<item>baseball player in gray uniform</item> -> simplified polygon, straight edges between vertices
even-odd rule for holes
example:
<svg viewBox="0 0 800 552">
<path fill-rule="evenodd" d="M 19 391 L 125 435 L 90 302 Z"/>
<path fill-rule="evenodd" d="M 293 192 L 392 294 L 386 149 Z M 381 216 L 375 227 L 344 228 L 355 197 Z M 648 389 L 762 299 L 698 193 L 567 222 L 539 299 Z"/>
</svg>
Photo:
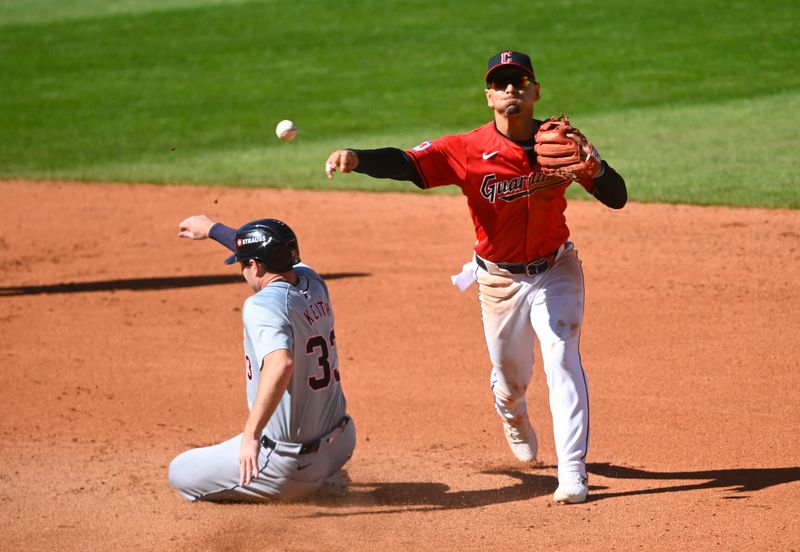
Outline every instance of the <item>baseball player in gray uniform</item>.
<svg viewBox="0 0 800 552">
<path fill-rule="evenodd" d="M 226 264 L 239 263 L 245 280 L 253 291 L 243 307 L 246 394 L 249 411 L 242 433 L 220 444 L 186 451 L 176 457 L 169 466 L 169 481 L 187 500 L 248 501 L 268 499 L 301 499 L 339 476 L 342 467 L 352 455 L 355 445 L 355 425 L 347 413 L 339 374 L 333 313 L 326 284 L 314 270 L 300 262 L 297 238 L 287 224 L 275 219 L 261 219 L 246 224 L 237 230 L 215 223 L 205 215 L 188 218 L 181 223 L 179 236 L 195 239 L 213 238 L 233 251 Z"/>
</svg>

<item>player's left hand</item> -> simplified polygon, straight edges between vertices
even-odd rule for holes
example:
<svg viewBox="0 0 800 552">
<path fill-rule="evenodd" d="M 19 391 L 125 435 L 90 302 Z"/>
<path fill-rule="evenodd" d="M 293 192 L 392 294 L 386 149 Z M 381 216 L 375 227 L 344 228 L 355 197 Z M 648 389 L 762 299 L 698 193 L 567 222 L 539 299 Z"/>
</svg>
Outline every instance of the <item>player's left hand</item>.
<svg viewBox="0 0 800 552">
<path fill-rule="evenodd" d="M 566 176 L 574 180 L 586 182 L 602 173 L 603 168 L 600 156 L 596 149 L 588 139 L 577 129 L 571 126 L 569 119 L 563 114 L 559 117 L 551 117 L 542 123 L 535 136 L 535 150 L 541 173 L 547 176 Z"/>
<path fill-rule="evenodd" d="M 206 215 L 194 215 L 196 216 L 191 216 L 180 222 L 179 227 L 180 232 L 178 236 L 181 238 L 188 238 L 196 240 L 200 240 L 208 238 L 211 227 L 216 223 Z"/>
<path fill-rule="evenodd" d="M 577 133 L 567 133 L 566 136 L 576 141 L 580 147 L 582 154 L 583 161 L 589 168 L 592 172 L 591 177 L 594 178 L 600 175 L 602 171 L 602 161 L 599 153 L 596 147 L 582 134 L 579 132 Z"/>
<path fill-rule="evenodd" d="M 258 438 L 250 437 L 243 434 L 240 449 L 239 458 L 240 476 L 239 485 L 244 486 L 249 485 L 252 480 L 258 477 L 258 457 L 260 449 L 260 442 Z"/>
</svg>

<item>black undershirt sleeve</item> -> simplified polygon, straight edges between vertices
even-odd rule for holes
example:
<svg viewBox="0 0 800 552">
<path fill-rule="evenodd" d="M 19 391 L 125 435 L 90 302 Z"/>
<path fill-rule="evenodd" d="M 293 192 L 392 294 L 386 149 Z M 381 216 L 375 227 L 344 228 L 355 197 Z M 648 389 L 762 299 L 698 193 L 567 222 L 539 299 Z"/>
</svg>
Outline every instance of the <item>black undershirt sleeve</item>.
<svg viewBox="0 0 800 552">
<path fill-rule="evenodd" d="M 358 164 L 354 171 L 375 178 L 386 178 L 413 182 L 417 187 L 423 188 L 422 179 L 409 155 L 402 150 L 396 148 L 364 149 L 351 149 L 358 157 Z"/>
<path fill-rule="evenodd" d="M 230 250 L 235 253 L 235 243 L 236 229 L 231 228 L 221 223 L 215 223 L 209 231 L 209 236 L 216 241 Z"/>
<path fill-rule="evenodd" d="M 626 185 L 622 176 L 618 173 L 604 161 L 602 161 L 604 169 L 603 173 L 592 180 L 595 187 L 594 196 L 605 205 L 614 209 L 620 209 L 627 203 L 627 192 Z"/>
</svg>

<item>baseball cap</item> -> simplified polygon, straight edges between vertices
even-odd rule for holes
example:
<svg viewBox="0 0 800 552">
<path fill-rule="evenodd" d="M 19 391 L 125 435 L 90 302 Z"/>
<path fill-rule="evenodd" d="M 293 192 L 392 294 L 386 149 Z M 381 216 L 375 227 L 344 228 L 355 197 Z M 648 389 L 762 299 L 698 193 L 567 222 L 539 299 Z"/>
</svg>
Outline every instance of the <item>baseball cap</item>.
<svg viewBox="0 0 800 552">
<path fill-rule="evenodd" d="M 522 70 L 531 77 L 535 78 L 533 69 L 529 55 L 517 51 L 510 50 L 497 53 L 488 60 L 488 69 L 484 81 L 488 81 L 491 73 L 498 69 L 506 67 L 515 67 Z"/>
</svg>

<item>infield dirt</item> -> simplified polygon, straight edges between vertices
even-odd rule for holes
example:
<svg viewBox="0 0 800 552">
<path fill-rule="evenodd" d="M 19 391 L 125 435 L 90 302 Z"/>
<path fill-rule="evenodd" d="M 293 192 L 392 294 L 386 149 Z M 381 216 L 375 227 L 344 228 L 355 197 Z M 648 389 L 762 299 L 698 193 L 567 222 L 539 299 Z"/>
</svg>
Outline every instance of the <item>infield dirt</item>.
<svg viewBox="0 0 800 552">
<path fill-rule="evenodd" d="M 556 472 L 546 388 L 539 355 L 528 399 L 532 420 L 539 433 L 541 466 L 520 465 L 507 449 L 488 385 L 489 370 L 475 288 L 461 294 L 449 280 L 469 258 L 474 235 L 462 197 L 170 186 L 0 182 L 0 258 L 0 549 L 7 550 L 598 550 L 800 550 L 800 364 L 800 211 L 737 209 L 635 204 L 614 212 L 593 201 L 572 201 L 566 214 L 586 277 L 586 310 L 581 349 L 591 395 L 590 502 L 560 507 L 551 502 Z M 264 215 L 283 219 L 298 232 L 302 258 L 327 278 L 332 295 L 343 384 L 358 433 L 356 452 L 347 467 L 353 483 L 347 496 L 291 504 L 219 505 L 185 502 L 167 483 L 167 465 L 186 448 L 218 442 L 239 433 L 246 415 L 240 307 L 249 290 L 218 244 L 177 239 L 178 221 L 202 212 L 233 226 Z"/>
</svg>

